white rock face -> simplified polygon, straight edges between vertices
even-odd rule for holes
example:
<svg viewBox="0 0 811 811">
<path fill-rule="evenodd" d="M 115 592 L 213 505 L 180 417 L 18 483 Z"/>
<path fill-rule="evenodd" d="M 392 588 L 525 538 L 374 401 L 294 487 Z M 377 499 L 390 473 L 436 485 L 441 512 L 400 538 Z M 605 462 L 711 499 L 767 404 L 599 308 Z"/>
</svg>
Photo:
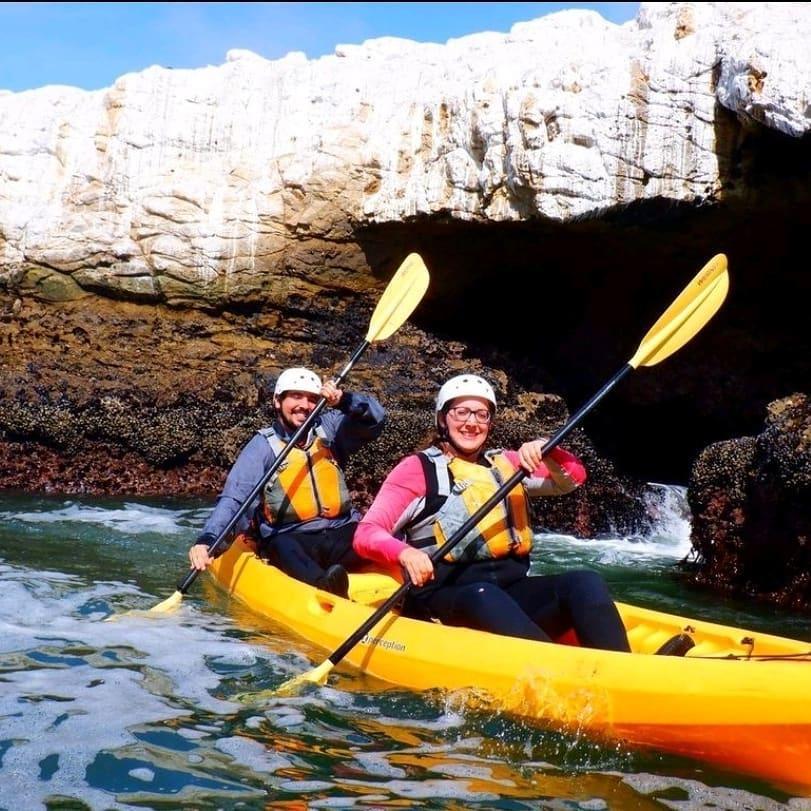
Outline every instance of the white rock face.
<svg viewBox="0 0 811 811">
<path fill-rule="evenodd" d="M 799 137 L 811 130 L 811 3 L 643 3 L 637 20 L 618 27 L 591 11 L 566 11 L 514 26 L 509 34 L 483 33 L 434 45 L 387 37 L 337 48 L 334 55 L 310 61 L 299 52 L 271 62 L 245 50 L 230 50 L 224 65 L 190 70 L 153 68 L 120 77 L 112 88 L 93 92 L 54 86 L 21 93 L 0 93 L 0 282 L 54 298 L 69 298 L 91 291 L 174 302 L 239 298 L 272 292 L 272 278 L 289 270 L 290 249 L 305 239 L 344 244 L 359 226 L 430 214 L 475 221 L 515 221 L 541 217 L 563 221 L 645 198 L 697 202 L 722 195 L 716 150 L 716 103 L 734 112 L 742 122 Z"/>
</svg>

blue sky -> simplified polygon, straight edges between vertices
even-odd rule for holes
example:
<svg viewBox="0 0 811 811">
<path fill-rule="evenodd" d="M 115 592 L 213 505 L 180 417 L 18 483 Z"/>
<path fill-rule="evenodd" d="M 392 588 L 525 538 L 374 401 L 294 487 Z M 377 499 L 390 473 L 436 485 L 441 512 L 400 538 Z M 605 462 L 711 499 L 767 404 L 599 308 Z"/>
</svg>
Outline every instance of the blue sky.
<svg viewBox="0 0 811 811">
<path fill-rule="evenodd" d="M 446 2 L 310 3 L 180 3 L 34 3 L 2 2 L 0 6 L 0 89 L 20 91 L 52 84 L 66 84 L 92 90 L 110 86 L 121 74 L 142 70 L 154 64 L 177 68 L 192 68 L 223 63 L 229 48 L 246 48 L 272 60 L 297 49 L 312 58 L 332 53 L 337 44 L 360 44 L 363 40 L 381 36 L 396 36 L 426 42 L 438 42 L 480 31 L 507 32 L 515 22 L 528 20 L 566 8 L 592 8 L 617 24 L 634 18 L 640 3 Z"/>
</svg>

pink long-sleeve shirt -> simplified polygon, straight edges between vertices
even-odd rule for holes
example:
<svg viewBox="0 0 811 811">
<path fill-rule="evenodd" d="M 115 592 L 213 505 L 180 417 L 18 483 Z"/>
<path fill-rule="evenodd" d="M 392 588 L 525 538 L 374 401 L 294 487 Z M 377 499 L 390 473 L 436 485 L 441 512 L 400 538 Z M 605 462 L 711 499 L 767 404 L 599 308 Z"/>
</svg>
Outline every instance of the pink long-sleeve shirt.
<svg viewBox="0 0 811 811">
<path fill-rule="evenodd" d="M 377 563 L 387 565 L 397 564 L 399 555 L 408 544 L 390 534 L 397 522 L 414 501 L 424 498 L 427 490 L 424 472 L 417 454 L 413 454 L 400 461 L 387 477 L 368 511 L 359 524 L 354 535 L 353 548 L 360 555 Z M 556 447 L 538 468 L 522 482 L 528 496 L 562 495 L 572 491 L 586 480 L 586 471 L 581 462 L 573 454 Z M 520 465 L 517 451 L 504 451 L 505 457 L 518 469 Z"/>
</svg>

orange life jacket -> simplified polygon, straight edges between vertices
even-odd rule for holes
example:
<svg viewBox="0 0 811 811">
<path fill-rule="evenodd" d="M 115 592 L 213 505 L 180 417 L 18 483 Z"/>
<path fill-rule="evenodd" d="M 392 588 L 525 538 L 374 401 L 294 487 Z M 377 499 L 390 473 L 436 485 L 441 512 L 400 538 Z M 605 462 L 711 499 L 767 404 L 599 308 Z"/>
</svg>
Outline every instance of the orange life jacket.
<svg viewBox="0 0 811 811">
<path fill-rule="evenodd" d="M 320 428 L 315 428 L 305 446 L 292 448 L 277 472 L 269 481 L 264 488 L 261 508 L 266 521 L 277 526 L 304 522 L 317 518 L 335 519 L 347 515 L 351 509 L 351 502 L 344 475 L 330 447 L 330 443 L 325 434 Z M 272 428 L 259 431 L 265 436 L 277 458 L 287 443 L 279 438 Z"/>
</svg>

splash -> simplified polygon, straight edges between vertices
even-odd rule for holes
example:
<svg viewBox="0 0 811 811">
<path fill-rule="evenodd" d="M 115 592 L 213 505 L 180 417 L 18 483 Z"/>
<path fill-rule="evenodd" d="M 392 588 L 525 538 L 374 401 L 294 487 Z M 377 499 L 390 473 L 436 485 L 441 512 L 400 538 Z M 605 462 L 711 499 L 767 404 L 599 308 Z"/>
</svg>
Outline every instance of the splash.
<svg viewBox="0 0 811 811">
<path fill-rule="evenodd" d="M 651 519 L 650 529 L 644 534 L 632 535 L 609 534 L 594 538 L 584 539 L 557 533 L 541 533 L 535 537 L 534 557 L 547 564 L 572 566 L 573 561 L 588 566 L 628 566 L 667 567 L 684 558 L 690 552 L 690 517 L 686 499 L 686 488 L 673 485 L 657 485 L 650 485 L 645 496 L 646 509 Z"/>
</svg>

